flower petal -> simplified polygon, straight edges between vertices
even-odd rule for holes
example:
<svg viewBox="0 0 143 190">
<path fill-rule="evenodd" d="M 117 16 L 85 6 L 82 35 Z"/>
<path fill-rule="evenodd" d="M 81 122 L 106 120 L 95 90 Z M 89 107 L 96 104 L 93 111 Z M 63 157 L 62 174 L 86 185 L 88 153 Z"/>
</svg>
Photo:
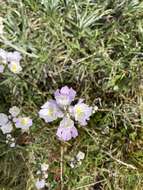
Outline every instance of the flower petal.
<svg viewBox="0 0 143 190">
<path fill-rule="evenodd" d="M 51 122 L 57 119 L 58 118 L 60 118 L 64 116 L 63 112 L 62 112 L 56 102 L 57 101 L 51 100 L 47 101 L 41 108 L 43 108 L 39 111 L 39 115 L 41 119 L 42 117 L 45 121 L 45 122 L 49 123 L 47 122 Z"/>
<path fill-rule="evenodd" d="M 76 93 L 73 89 L 66 86 L 64 87 L 62 87 L 59 91 L 59 89 L 55 91 L 54 96 L 55 94 L 55 98 L 58 104 L 63 107 L 64 106 L 70 105 L 71 103 L 74 99 L 76 95 Z"/>
<path fill-rule="evenodd" d="M 9 122 L 7 123 L 3 125 L 2 125 L 1 129 L 3 133 L 4 134 L 11 133 L 12 129 L 13 130 L 12 124 L 13 123 Z"/>
<path fill-rule="evenodd" d="M 90 107 L 87 105 L 83 103 L 82 102 L 84 101 L 79 101 L 78 104 L 75 105 L 73 109 L 73 113 L 72 111 L 74 118 L 75 116 L 75 120 L 77 121 L 83 126 L 87 125 L 87 122 L 92 114 L 92 107 Z"/>
<path fill-rule="evenodd" d="M 70 118 L 64 117 L 62 121 L 60 122 L 60 126 L 59 126 L 56 134 L 60 140 L 67 141 L 73 138 L 76 138 L 78 136 L 78 132 L 74 125 L 74 123 Z"/>
</svg>

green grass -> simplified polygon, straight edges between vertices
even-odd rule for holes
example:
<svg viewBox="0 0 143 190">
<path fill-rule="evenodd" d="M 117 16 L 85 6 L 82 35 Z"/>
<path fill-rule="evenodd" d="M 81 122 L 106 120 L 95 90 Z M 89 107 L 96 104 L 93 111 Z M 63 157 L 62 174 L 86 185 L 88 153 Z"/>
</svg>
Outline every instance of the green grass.
<svg viewBox="0 0 143 190">
<path fill-rule="evenodd" d="M 0 16 L 4 17 L 5 33 L 5 38 L 0 39 L 0 47 L 8 51 L 18 50 L 22 53 L 23 57 L 22 63 L 23 71 L 20 75 L 14 75 L 7 71 L 0 75 L 0 112 L 8 113 L 8 109 L 14 105 L 20 106 L 25 114 L 32 117 L 34 123 L 31 133 L 33 143 L 28 145 L 20 145 L 13 149 L 9 148 L 5 143 L 5 139 L 4 135 L 0 134 L 0 190 L 35 190 L 34 181 L 39 162 L 46 162 L 50 164 L 48 182 L 50 190 L 74 190 L 78 189 L 85 190 L 143 190 L 143 184 L 143 91 L 143 2 L 140 0 L 98 0 L 94 1 L 84 0 L 5 0 L 0 2 Z M 56 135 L 57 123 L 48 125 L 43 121 L 38 118 L 38 112 L 41 106 L 47 99 L 51 97 L 54 91 L 65 85 L 71 86 L 77 91 L 78 97 L 84 98 L 89 105 L 96 105 L 100 108 L 92 117 L 87 127 L 82 129 L 79 125 L 79 134 L 78 138 L 67 143 L 62 143 L 57 140 Z M 77 153 L 82 150 L 86 156 L 81 165 L 74 169 L 70 168 L 69 162 Z"/>
</svg>

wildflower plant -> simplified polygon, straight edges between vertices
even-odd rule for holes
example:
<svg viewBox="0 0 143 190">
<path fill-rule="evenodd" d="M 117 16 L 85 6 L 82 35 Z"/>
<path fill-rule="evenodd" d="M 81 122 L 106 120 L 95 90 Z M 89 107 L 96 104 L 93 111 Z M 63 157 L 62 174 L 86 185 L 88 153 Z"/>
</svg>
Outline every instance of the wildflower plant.
<svg viewBox="0 0 143 190">
<path fill-rule="evenodd" d="M 78 131 L 76 127 L 75 126 L 75 122 L 77 122 L 82 126 L 88 125 L 87 124 L 87 122 L 92 114 L 92 107 L 90 107 L 84 103 L 82 102 L 85 100 L 81 99 L 79 100 L 77 104 L 73 105 L 71 105 L 74 100 L 76 95 L 76 91 L 73 90 L 73 89 L 66 86 L 65 86 L 60 89 L 56 90 L 54 94 L 55 100 L 50 99 L 42 106 L 39 112 L 39 114 L 40 118 L 44 119 L 46 123 L 49 123 L 59 118 L 61 118 L 60 124 L 57 130 L 57 132 L 56 134 L 59 139 L 63 141 L 67 141 L 78 136 Z"/>
<path fill-rule="evenodd" d="M 142 18 L 143 14 L 143 1 L 139 0 L 132 0 L 128 1 L 124 0 L 113 1 L 105 0 L 80 0 L 76 1 L 68 0 L 47 0 L 37 1 L 31 0 L 19 1 L 13 0 L 9 1 L 3 0 L 0 4 L 0 44 L 2 49 L 0 49 L 0 112 L 4 112 L 0 114 L 0 134 L 1 138 L 0 149 L 0 189 L 28 190 L 45 189 L 55 190 L 60 189 L 101 189 L 142 189 L 143 185 L 142 174 L 143 152 L 142 154 L 143 140 L 143 76 L 143 22 Z M 56 87 L 61 85 L 65 86 L 65 82 L 78 88 L 78 93 L 83 95 L 88 102 L 89 98 L 92 106 L 92 113 L 97 113 L 92 116 L 92 121 L 90 121 L 90 127 L 84 135 L 80 135 L 77 141 L 74 141 L 72 146 L 69 145 L 57 144 L 57 139 L 53 137 L 53 131 L 47 129 L 42 127 L 42 123 L 37 118 L 31 134 L 27 134 L 32 125 L 32 121 L 28 113 L 32 112 L 32 115 L 36 117 L 37 109 L 38 104 L 42 106 L 39 115 L 47 123 L 57 125 L 57 137 L 61 140 L 67 141 L 78 136 L 78 125 L 86 126 L 89 120 L 91 113 L 91 108 L 81 99 L 77 102 L 76 93 L 72 88 L 66 88 L 58 89 L 54 94 L 55 98 L 45 103 L 41 101 Z M 27 115 L 23 115 L 15 108 L 11 108 L 7 116 L 4 111 L 11 104 L 24 105 Z M 47 173 L 47 166 L 35 168 L 44 161 L 51 164 Z M 20 51 L 24 57 L 24 68 L 22 68 L 21 59 Z M 13 150 L 13 147 L 21 145 L 17 150 Z M 71 165 L 72 169 L 67 165 L 71 159 Z M 36 173 L 37 169 L 40 170 L 40 175 Z M 31 146 L 24 146 L 32 142 Z M 8 150 L 10 146 L 12 150 Z"/>
</svg>

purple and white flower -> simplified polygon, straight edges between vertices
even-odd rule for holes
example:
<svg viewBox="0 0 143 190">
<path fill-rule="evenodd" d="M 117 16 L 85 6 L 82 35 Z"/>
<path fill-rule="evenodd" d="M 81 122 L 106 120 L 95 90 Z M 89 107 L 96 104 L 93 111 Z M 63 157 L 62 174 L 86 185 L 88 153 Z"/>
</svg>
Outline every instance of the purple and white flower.
<svg viewBox="0 0 143 190">
<path fill-rule="evenodd" d="M 63 106 L 67 106 L 71 104 L 71 103 L 74 99 L 76 95 L 76 93 L 72 88 L 68 88 L 66 85 L 65 87 L 62 87 L 59 91 L 59 89 L 54 93 L 57 104 L 58 104 L 63 107 Z"/>
<path fill-rule="evenodd" d="M 5 125 L 7 122 L 8 124 L 8 116 L 5 114 L 4 113 L 0 113 L 0 126 Z"/>
<path fill-rule="evenodd" d="M 28 117 L 19 117 L 14 120 L 15 121 L 15 125 L 17 129 L 18 128 L 22 129 L 23 133 L 25 131 L 28 131 L 30 126 L 32 126 L 33 122 L 32 124 L 32 119 L 31 119 Z"/>
<path fill-rule="evenodd" d="M 16 51 L 12 52 L 8 52 L 2 49 L 0 49 L 0 63 L 5 64 L 10 63 L 8 64 L 8 68 L 9 68 L 11 72 L 16 73 L 20 73 L 22 70 L 22 68 L 20 64 L 20 59 L 21 61 L 22 57 L 20 53 Z M 2 65 L 0 65 L 0 72 L 1 74 L 4 70 L 4 66 Z"/>
<path fill-rule="evenodd" d="M 70 108 L 70 111 L 73 116 L 74 116 L 75 120 L 79 122 L 82 126 L 84 126 L 88 123 L 87 122 L 92 114 L 92 107 L 89 107 L 87 104 L 83 103 L 83 100 L 80 100 L 76 105 Z"/>
<path fill-rule="evenodd" d="M 73 138 L 76 138 L 78 136 L 78 132 L 75 126 L 74 125 L 73 119 L 72 121 L 70 118 L 66 117 L 65 116 L 61 122 L 60 121 L 60 126 L 59 126 L 56 134 L 60 140 L 67 141 Z"/>
<path fill-rule="evenodd" d="M 22 71 L 22 67 L 21 67 L 19 62 L 12 62 L 14 61 L 10 62 L 8 65 L 8 69 L 9 67 L 10 71 L 16 74 L 20 73 Z"/>
<path fill-rule="evenodd" d="M 35 184 L 36 188 L 39 190 L 39 189 L 43 189 L 45 187 L 46 183 L 44 179 L 39 180 L 41 179 L 37 179 L 36 183 Z"/>
<path fill-rule="evenodd" d="M 58 118 L 62 118 L 64 115 L 62 111 L 60 109 L 57 103 L 55 102 L 57 101 L 51 100 L 48 101 L 42 106 L 40 112 L 39 110 L 39 115 L 41 119 L 42 117 L 45 121 L 45 122 L 49 123 L 47 122 L 51 122 L 57 119 Z"/>
<path fill-rule="evenodd" d="M 54 94 L 56 101 L 54 100 L 50 100 L 48 101 L 42 106 L 40 111 L 39 112 L 40 118 L 42 118 L 46 121 L 44 122 L 51 122 L 59 118 L 63 118 L 63 120 L 61 121 L 56 134 L 60 140 L 67 141 L 78 136 L 78 132 L 75 126 L 74 127 L 74 122 L 73 120 L 77 121 L 81 124 L 79 125 L 85 126 L 91 115 L 93 113 L 92 108 L 87 105 L 81 100 L 74 106 L 70 106 L 76 95 L 76 93 L 73 89 L 66 86 L 60 89 L 56 90 Z"/>
<path fill-rule="evenodd" d="M 11 72 L 15 73 L 16 74 L 20 73 L 22 70 L 22 68 L 20 64 L 20 59 L 21 61 L 22 57 L 20 53 L 16 51 L 12 52 L 8 52 L 7 55 L 7 61 L 9 62 L 8 66 Z"/>
</svg>

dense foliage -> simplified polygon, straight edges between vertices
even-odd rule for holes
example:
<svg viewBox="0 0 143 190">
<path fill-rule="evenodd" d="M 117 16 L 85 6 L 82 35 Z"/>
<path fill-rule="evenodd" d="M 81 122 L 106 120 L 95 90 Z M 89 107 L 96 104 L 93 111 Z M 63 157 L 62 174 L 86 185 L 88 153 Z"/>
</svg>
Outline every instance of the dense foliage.
<svg viewBox="0 0 143 190">
<path fill-rule="evenodd" d="M 36 174 L 40 163 L 45 163 L 49 164 L 47 183 L 47 187 L 51 190 L 64 190 L 89 189 L 98 190 L 102 189 L 106 190 L 141 190 L 143 186 L 143 100 L 143 4 L 142 0 L 24 0 L 2 0 L 0 3 L 0 16 L 4 18 L 4 36 L 0 37 L 0 48 L 9 51 L 19 51 L 22 56 L 21 65 L 23 70 L 18 74 L 13 73 L 8 70 L 0 74 L 0 112 L 7 114 L 9 109 L 13 106 L 18 106 L 25 115 L 29 116 L 34 120 L 29 134 L 13 134 L 17 140 L 17 146 L 13 149 L 6 144 L 6 137 L 1 131 L 0 136 L 0 190 L 36 190 L 35 184 Z M 45 123 L 38 115 L 40 108 L 47 100 L 53 98 L 53 94 L 55 90 L 66 85 L 73 88 L 77 93 L 77 98 L 84 98 L 86 103 L 89 105 L 98 107 L 88 123 L 87 127 L 82 127 L 78 126 L 79 135 L 77 138 L 65 143 L 58 140 L 56 136 L 58 121 L 49 124 Z M 70 164 L 71 159 L 75 157 L 79 151 L 85 152 L 85 157 L 81 163 L 72 168 Z"/>
</svg>

